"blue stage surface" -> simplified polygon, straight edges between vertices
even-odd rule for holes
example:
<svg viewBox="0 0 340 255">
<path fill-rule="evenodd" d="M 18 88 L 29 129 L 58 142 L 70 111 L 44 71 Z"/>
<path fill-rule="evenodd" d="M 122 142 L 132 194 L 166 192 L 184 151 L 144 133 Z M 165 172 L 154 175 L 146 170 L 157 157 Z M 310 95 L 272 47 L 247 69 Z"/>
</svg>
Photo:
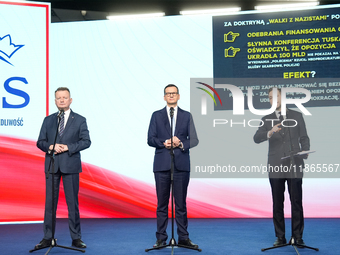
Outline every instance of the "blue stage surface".
<svg viewBox="0 0 340 255">
<path fill-rule="evenodd" d="M 296 254 L 294 247 L 288 246 L 262 252 L 261 248 L 271 247 L 275 239 L 273 223 L 271 219 L 189 219 L 189 228 L 190 238 L 203 250 L 201 252 L 179 248 L 174 248 L 174 254 L 200 254 L 219 255 L 224 254 L 237 255 Z M 83 240 L 88 246 L 85 253 L 54 247 L 49 254 L 86 254 L 91 255 L 114 254 L 120 255 L 150 254 L 171 254 L 171 248 L 146 252 L 145 248 L 151 248 L 155 241 L 156 219 L 81 219 Z M 317 247 L 321 251 L 316 251 L 308 249 L 298 249 L 300 254 L 330 255 L 340 254 L 339 247 L 340 243 L 339 239 L 340 219 L 305 219 L 304 240 L 307 246 Z M 42 223 L 37 224 L 6 224 L 0 225 L 0 254 L 5 255 L 28 254 L 45 254 L 47 248 L 32 253 L 28 253 L 43 237 Z M 68 230 L 68 224 L 67 219 L 57 219 L 56 236 L 58 245 L 71 246 L 71 240 Z M 286 219 L 286 238 L 290 237 L 290 220 Z M 171 237 L 171 221 L 169 221 L 168 233 Z M 177 234 L 175 236 L 177 242 Z"/>
</svg>

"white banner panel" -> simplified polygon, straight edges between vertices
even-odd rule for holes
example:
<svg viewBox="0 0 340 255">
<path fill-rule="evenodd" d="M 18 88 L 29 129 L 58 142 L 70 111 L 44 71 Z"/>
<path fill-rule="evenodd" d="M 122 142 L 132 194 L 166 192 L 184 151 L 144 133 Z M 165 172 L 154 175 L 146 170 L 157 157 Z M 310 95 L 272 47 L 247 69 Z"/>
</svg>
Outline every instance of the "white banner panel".
<svg viewBox="0 0 340 255">
<path fill-rule="evenodd" d="M 36 139 L 44 116 L 48 115 L 48 96 L 49 76 L 49 38 L 50 16 L 50 3 L 45 3 L 18 1 L 0 1 L 0 93 L 1 97 L 0 106 L 0 135 L 21 137 L 31 139 Z"/>
</svg>

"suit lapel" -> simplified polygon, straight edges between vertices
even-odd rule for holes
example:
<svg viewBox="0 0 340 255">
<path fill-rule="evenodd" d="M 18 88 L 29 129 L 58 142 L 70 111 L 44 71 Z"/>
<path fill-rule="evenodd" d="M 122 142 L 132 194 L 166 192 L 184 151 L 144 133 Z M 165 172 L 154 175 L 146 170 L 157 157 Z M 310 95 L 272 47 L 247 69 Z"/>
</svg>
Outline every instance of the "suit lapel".
<svg viewBox="0 0 340 255">
<path fill-rule="evenodd" d="M 275 112 L 274 112 L 268 116 L 268 119 L 271 120 L 275 119 L 277 121 L 271 122 L 273 121 L 268 121 L 268 125 L 270 125 L 269 129 L 272 129 L 272 127 L 280 123 L 281 122 L 277 119 L 279 118 L 277 117 Z M 284 136 L 285 132 L 284 131 L 284 127 L 282 127 L 282 128 L 278 133 L 282 136 Z"/>
<path fill-rule="evenodd" d="M 289 119 L 288 114 L 289 116 L 290 112 L 288 108 L 287 107 L 286 114 L 286 119 L 285 123 L 284 123 L 286 127 L 282 127 L 283 135 L 282 133 L 283 138 L 286 134 L 287 136 L 288 130 L 288 128 L 294 123 L 289 122 L 291 121 L 286 120 Z"/>
<path fill-rule="evenodd" d="M 175 132 L 175 136 L 177 136 L 178 132 L 179 129 L 180 131 L 180 127 L 182 123 L 182 120 L 181 122 L 183 115 L 182 117 L 183 113 L 182 108 L 181 110 L 178 106 L 177 108 L 177 112 L 178 110 L 177 115 L 176 123 Z"/>
<path fill-rule="evenodd" d="M 52 129 L 51 133 L 55 134 L 57 131 L 58 126 L 59 128 L 59 122 L 58 113 L 59 112 L 55 113 L 52 120 L 52 124 L 51 127 L 52 125 L 51 131 Z M 59 133 L 58 136 L 59 138 Z"/>
<path fill-rule="evenodd" d="M 277 120 L 273 122 L 273 125 L 275 125 L 279 124 L 279 121 L 277 117 L 275 112 L 271 113 L 268 117 L 268 120 L 272 120 L 274 119 Z M 268 124 L 272 125 L 272 121 L 268 121 Z"/>
<path fill-rule="evenodd" d="M 282 124 L 281 126 L 281 130 L 279 131 L 279 135 L 280 134 L 282 138 L 286 135 L 286 129 Z M 277 124 L 281 123 L 279 121 L 278 120 Z M 275 117 L 276 115 L 274 111 Z M 286 117 L 287 119 L 287 116 Z"/>
<path fill-rule="evenodd" d="M 75 117 L 73 112 L 71 109 L 70 115 L 67 121 L 64 132 L 63 137 L 68 130 L 72 124 L 74 120 L 74 116 Z"/>
</svg>

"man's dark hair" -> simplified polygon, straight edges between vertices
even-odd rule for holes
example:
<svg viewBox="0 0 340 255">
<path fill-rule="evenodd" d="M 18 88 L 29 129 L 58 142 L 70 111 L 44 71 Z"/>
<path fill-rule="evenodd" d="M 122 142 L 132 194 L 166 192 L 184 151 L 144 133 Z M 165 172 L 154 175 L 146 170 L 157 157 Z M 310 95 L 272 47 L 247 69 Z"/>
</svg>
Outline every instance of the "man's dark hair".
<svg viewBox="0 0 340 255">
<path fill-rule="evenodd" d="M 164 89 L 164 95 L 166 95 L 166 92 L 165 92 L 168 87 L 176 87 L 177 91 L 178 95 L 179 94 L 179 90 L 177 86 L 173 84 L 168 84 Z"/>
<path fill-rule="evenodd" d="M 56 89 L 55 93 L 59 91 L 68 91 L 70 94 L 70 90 L 66 87 L 60 87 Z"/>
<path fill-rule="evenodd" d="M 275 87 L 271 87 L 270 89 L 269 87 L 268 94 L 274 89 L 272 88 L 276 88 Z M 277 88 L 277 91 L 280 92 L 281 95 L 281 88 Z"/>
</svg>

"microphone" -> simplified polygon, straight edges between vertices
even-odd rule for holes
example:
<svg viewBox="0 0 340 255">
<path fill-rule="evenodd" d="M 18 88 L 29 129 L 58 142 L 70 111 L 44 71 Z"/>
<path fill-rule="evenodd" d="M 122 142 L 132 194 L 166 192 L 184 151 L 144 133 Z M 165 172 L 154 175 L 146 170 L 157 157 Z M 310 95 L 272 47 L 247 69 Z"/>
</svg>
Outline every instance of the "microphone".
<svg viewBox="0 0 340 255">
<path fill-rule="evenodd" d="M 59 114 L 57 115 L 58 119 L 64 112 L 64 110 L 60 110 Z"/>
<path fill-rule="evenodd" d="M 174 112 L 174 108 L 172 106 L 170 109 L 170 118 L 173 118 Z"/>
</svg>

